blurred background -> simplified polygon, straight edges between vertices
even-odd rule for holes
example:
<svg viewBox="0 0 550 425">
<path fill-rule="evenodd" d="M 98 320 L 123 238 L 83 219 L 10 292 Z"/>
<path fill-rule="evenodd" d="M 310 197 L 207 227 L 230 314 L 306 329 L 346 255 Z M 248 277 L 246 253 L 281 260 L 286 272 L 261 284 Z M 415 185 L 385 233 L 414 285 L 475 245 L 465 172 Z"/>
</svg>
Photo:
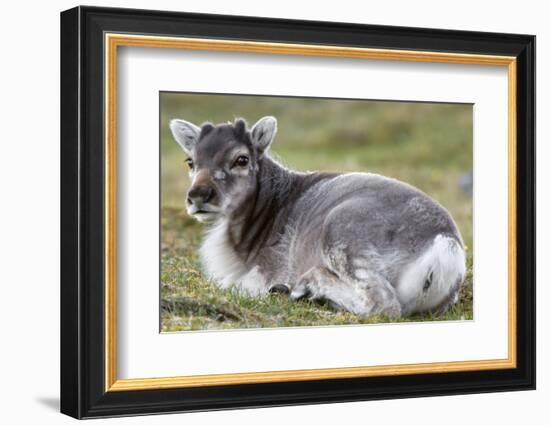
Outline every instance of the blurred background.
<svg viewBox="0 0 550 425">
<path fill-rule="evenodd" d="M 295 170 L 349 171 L 363 171 L 382 174 L 404 181 L 424 191 L 448 209 L 457 223 L 467 248 L 469 265 L 471 266 L 472 222 L 471 173 L 473 162 L 473 112 L 471 104 L 448 104 L 260 96 L 194 94 L 162 92 L 160 98 L 162 244 L 163 260 L 163 294 L 167 301 L 183 293 L 200 299 L 200 290 L 188 294 L 191 280 L 170 267 L 179 256 L 191 257 L 200 242 L 200 226 L 186 216 L 184 199 L 189 183 L 187 174 L 186 155 L 172 138 L 168 125 L 170 119 L 181 118 L 199 125 L 206 121 L 217 123 L 231 121 L 238 117 L 245 118 L 251 126 L 264 115 L 274 115 L 278 121 L 278 133 L 270 150 L 288 167 Z M 206 325 L 199 320 L 196 327 L 187 319 L 202 315 L 204 309 L 190 309 L 184 306 L 169 308 L 169 303 L 165 303 L 164 327 L 171 330 L 193 329 Z M 471 279 L 468 292 L 464 295 L 465 309 L 458 312 L 462 318 L 471 316 Z M 187 265 L 200 274 L 195 258 Z M 165 285 L 172 281 L 171 289 Z"/>
</svg>

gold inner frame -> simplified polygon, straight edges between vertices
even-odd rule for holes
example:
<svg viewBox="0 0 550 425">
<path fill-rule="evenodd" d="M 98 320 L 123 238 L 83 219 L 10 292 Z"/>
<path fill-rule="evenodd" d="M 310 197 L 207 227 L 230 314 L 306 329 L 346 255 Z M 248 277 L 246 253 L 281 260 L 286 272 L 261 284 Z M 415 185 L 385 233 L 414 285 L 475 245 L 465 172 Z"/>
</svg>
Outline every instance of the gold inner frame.
<svg viewBox="0 0 550 425">
<path fill-rule="evenodd" d="M 516 252 L 517 248 L 516 217 L 516 58 L 512 56 L 501 56 L 349 47 L 208 39 L 169 37 L 105 33 L 105 53 L 105 236 L 105 391 L 121 391 L 278 382 L 398 375 L 505 369 L 516 368 Z M 116 366 L 117 359 L 116 290 L 116 236 L 117 232 L 116 225 L 116 150 L 117 50 L 119 46 L 241 52 L 271 54 L 315 56 L 420 62 L 502 66 L 507 67 L 508 77 L 508 358 L 502 359 L 370 366 L 240 373 L 182 376 L 158 378 L 117 379 Z"/>
</svg>

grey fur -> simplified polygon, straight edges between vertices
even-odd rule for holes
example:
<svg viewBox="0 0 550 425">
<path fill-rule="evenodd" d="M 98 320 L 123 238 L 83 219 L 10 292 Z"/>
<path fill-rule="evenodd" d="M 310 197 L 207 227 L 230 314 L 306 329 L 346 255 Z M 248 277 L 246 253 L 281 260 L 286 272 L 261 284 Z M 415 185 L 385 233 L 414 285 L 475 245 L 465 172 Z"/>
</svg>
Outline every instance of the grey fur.
<svg viewBox="0 0 550 425">
<path fill-rule="evenodd" d="M 262 153 L 266 151 L 269 147 L 273 140 L 277 131 L 277 120 L 273 117 L 269 116 L 261 119 L 252 127 L 251 132 L 251 139 L 252 143 L 257 150 Z"/>
<path fill-rule="evenodd" d="M 198 141 L 200 134 L 200 128 L 189 122 L 182 120 L 176 119 L 170 120 L 170 128 L 175 139 L 183 150 L 189 155 L 191 155 L 195 145 Z"/>
<path fill-rule="evenodd" d="M 291 299 L 306 297 L 326 299 L 336 308 L 367 316 L 380 313 L 396 316 L 420 311 L 444 309 L 456 301 L 456 295 L 464 277 L 464 256 L 462 239 L 452 218 L 442 206 L 414 187 L 390 178 L 368 173 L 347 173 L 297 172 L 286 169 L 266 153 L 276 132 L 276 120 L 272 117 L 265 117 L 249 130 L 243 120 L 202 130 L 193 143 L 186 143 L 184 148 L 194 163 L 192 191 L 202 184 L 212 188 L 215 194 L 203 211 L 196 212 L 189 206 L 190 214 L 207 216 L 212 230 L 205 240 L 206 253 L 203 257 L 206 271 L 222 286 L 234 285 L 254 295 L 264 295 L 272 289 L 279 291 L 287 287 Z M 214 232 L 217 244 L 223 245 L 223 255 L 231 258 L 230 264 L 212 253 Z M 246 167 L 235 166 L 235 155 L 246 156 L 249 161 Z M 171 126 L 175 138 L 182 146 L 180 134 Z"/>
</svg>

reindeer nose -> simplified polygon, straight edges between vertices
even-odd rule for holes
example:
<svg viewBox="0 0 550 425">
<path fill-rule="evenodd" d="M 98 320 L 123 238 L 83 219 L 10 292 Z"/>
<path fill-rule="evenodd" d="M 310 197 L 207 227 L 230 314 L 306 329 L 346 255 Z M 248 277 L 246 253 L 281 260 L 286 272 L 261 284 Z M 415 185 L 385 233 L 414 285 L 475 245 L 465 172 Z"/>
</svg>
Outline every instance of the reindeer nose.
<svg viewBox="0 0 550 425">
<path fill-rule="evenodd" d="M 211 201 L 214 197 L 215 192 L 213 188 L 209 186 L 197 186 L 193 188 L 188 192 L 187 202 L 190 206 L 194 204 L 198 207 Z"/>
</svg>

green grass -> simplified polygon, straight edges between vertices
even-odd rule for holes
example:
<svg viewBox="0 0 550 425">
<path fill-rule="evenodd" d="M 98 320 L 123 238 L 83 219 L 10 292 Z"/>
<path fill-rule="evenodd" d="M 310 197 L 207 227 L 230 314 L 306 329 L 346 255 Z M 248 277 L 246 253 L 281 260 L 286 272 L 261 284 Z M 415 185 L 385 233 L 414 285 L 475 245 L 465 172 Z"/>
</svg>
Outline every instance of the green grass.
<svg viewBox="0 0 550 425">
<path fill-rule="evenodd" d="M 223 290 L 207 280 L 201 273 L 197 255 L 202 228 L 178 209 L 166 207 L 162 211 L 162 226 L 163 242 L 161 247 L 162 257 L 161 291 L 162 307 L 162 331 L 171 331 L 244 328 L 336 325 L 341 324 L 354 324 L 381 323 L 390 321 L 387 317 L 379 316 L 368 318 L 362 318 L 350 313 L 334 311 L 327 306 L 306 300 L 291 302 L 287 296 L 282 294 L 272 294 L 264 298 L 256 299 L 245 296 L 236 291 L 228 289 Z M 472 319 L 472 276 L 469 272 L 461 294 L 461 302 L 443 316 L 419 315 L 403 318 L 398 321 L 453 320 Z M 471 257 L 469 257 L 469 270 L 471 270 Z"/>
<path fill-rule="evenodd" d="M 452 105 L 386 102 L 367 102 L 253 97 L 249 96 L 212 96 L 163 93 L 161 99 L 161 321 L 162 331 L 304 326 L 379 323 L 390 321 L 387 317 L 362 318 L 350 313 L 334 311 L 325 305 L 307 301 L 291 302 L 286 295 L 275 294 L 259 299 L 246 297 L 233 290 L 222 290 L 203 276 L 197 256 L 203 226 L 186 216 L 184 205 L 184 196 L 189 184 L 184 162 L 185 156 L 171 138 L 167 125 L 169 119 L 179 117 L 198 123 L 208 120 L 219 122 L 242 116 L 252 122 L 264 115 L 276 115 L 279 122 L 279 132 L 273 147 L 274 153 L 290 167 L 298 170 L 366 171 L 379 173 L 405 181 L 423 190 L 446 207 L 457 222 L 467 248 L 468 274 L 460 295 L 460 302 L 443 315 L 426 314 L 403 318 L 398 321 L 457 320 L 472 319 L 472 199 L 459 188 L 458 181 L 461 175 L 472 169 L 472 109 L 470 105 Z"/>
</svg>

